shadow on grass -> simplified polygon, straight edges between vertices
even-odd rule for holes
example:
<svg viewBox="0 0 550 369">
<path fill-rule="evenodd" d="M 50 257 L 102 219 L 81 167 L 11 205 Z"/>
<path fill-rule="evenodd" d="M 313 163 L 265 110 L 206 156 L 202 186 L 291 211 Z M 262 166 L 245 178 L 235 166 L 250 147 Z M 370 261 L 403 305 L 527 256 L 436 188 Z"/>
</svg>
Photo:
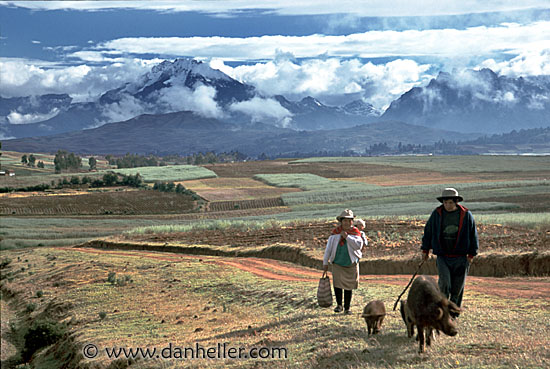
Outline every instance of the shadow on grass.
<svg viewBox="0 0 550 369">
<path fill-rule="evenodd" d="M 279 328 L 284 325 L 295 324 L 307 319 L 315 317 L 315 314 L 309 314 L 305 315 L 301 315 L 288 319 L 274 321 L 270 323 L 260 326 L 254 327 L 250 326 L 244 329 L 236 330 L 216 336 L 203 339 L 197 340 L 197 342 L 208 341 L 215 339 L 228 339 L 236 337 L 242 337 L 246 336 L 255 335 L 265 330 L 269 330 L 275 328 Z"/>
<path fill-rule="evenodd" d="M 346 368 L 352 365 L 366 365 L 378 367 L 392 367 L 402 364 L 412 365 L 421 363 L 428 360 L 429 356 L 417 354 L 418 345 L 412 337 L 410 339 L 403 334 L 390 331 L 385 333 L 384 332 L 368 337 L 364 332 L 364 347 L 361 349 L 348 349 L 336 347 L 330 351 L 335 353 L 322 353 L 316 357 L 314 368 Z M 349 339 L 349 333 L 347 338 Z"/>
</svg>

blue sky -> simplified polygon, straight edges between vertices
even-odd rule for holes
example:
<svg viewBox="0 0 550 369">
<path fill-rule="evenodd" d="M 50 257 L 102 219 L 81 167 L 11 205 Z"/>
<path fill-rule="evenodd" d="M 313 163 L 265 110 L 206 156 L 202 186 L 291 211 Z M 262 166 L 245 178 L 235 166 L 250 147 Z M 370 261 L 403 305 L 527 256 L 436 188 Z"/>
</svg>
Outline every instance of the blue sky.
<svg viewBox="0 0 550 369">
<path fill-rule="evenodd" d="M 295 100 L 310 95 L 328 104 L 339 104 L 360 98 L 382 109 L 412 87 L 424 85 L 441 71 L 456 72 L 467 68 L 476 69 L 488 67 L 501 74 L 513 76 L 550 75 L 550 0 L 487 0 L 359 1 L 285 0 L 273 1 L 220 0 L 216 1 L 60 1 L 32 2 L 0 1 L 0 95 L 7 97 L 52 93 L 68 93 L 77 101 L 91 100 L 106 91 L 136 79 L 157 63 L 179 57 L 197 58 L 241 81 L 253 85 L 266 96 L 280 94 Z"/>
</svg>

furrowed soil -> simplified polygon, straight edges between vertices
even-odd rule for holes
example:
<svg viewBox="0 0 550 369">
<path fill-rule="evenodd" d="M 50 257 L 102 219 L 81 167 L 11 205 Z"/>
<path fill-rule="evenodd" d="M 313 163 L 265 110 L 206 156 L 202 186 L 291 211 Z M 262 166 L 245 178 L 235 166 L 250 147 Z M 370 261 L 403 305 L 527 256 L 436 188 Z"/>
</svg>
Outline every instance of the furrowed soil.
<svg viewBox="0 0 550 369">
<path fill-rule="evenodd" d="M 286 160 L 276 160 L 274 161 L 227 163 L 204 165 L 207 169 L 214 171 L 219 177 L 244 178 L 251 178 L 257 174 L 279 174 L 308 173 L 332 179 L 343 178 L 347 179 L 354 178 L 367 183 L 392 186 L 399 185 L 443 183 L 458 182 L 458 183 L 504 181 L 515 180 L 537 180 L 550 178 L 550 170 L 497 172 L 483 172 L 471 173 L 465 172 L 441 173 L 440 171 L 375 164 L 340 162 L 330 163 L 315 162 L 309 163 L 292 163 Z"/>
<path fill-rule="evenodd" d="M 22 196 L 14 196 L 10 194 L 0 197 L 0 215 L 90 215 L 113 214 L 160 214 L 186 213 L 195 211 L 197 204 L 190 196 L 173 193 L 165 193 L 157 191 L 132 190 L 114 191 L 110 190 L 106 192 L 81 192 L 77 194 L 71 193 L 54 193 L 48 194 L 38 193 Z"/>
<path fill-rule="evenodd" d="M 220 246 L 227 245 L 245 247 L 261 245 L 271 245 L 279 243 L 291 243 L 300 245 L 307 249 L 324 250 L 327 240 L 337 223 L 322 222 L 318 223 L 308 223 L 258 230 L 241 230 L 237 229 L 225 230 L 192 231 L 179 233 L 121 235 L 122 240 L 145 242 L 175 242 L 192 245 L 215 245 Z M 365 257 L 386 257 L 390 254 L 396 256 L 418 254 L 425 223 L 424 221 L 405 221 L 386 219 L 368 221 L 365 232 L 369 241 Z M 535 229 L 486 224 L 478 224 L 478 233 L 481 252 L 506 252 L 547 251 L 550 244 L 550 227 Z"/>
</svg>

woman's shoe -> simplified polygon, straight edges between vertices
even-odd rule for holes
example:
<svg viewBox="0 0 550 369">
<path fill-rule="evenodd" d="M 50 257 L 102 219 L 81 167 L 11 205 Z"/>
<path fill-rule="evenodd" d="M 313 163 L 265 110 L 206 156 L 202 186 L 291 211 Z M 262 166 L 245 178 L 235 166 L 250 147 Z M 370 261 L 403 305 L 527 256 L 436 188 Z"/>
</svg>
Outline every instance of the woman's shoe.
<svg viewBox="0 0 550 369">
<path fill-rule="evenodd" d="M 352 312 L 348 309 L 347 308 L 344 312 L 345 315 L 350 315 L 351 313 Z"/>
<path fill-rule="evenodd" d="M 334 310 L 335 313 L 338 313 L 343 311 L 343 309 L 342 305 L 337 305 L 337 306 Z"/>
</svg>

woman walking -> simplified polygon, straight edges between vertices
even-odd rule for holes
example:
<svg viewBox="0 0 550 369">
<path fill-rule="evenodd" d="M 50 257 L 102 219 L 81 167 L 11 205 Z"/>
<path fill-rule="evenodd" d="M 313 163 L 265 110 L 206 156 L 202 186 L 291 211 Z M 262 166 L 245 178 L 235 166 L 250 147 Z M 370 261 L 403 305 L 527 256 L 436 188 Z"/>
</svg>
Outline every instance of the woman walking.
<svg viewBox="0 0 550 369">
<path fill-rule="evenodd" d="M 350 314 L 350 307 L 352 295 L 352 290 L 358 288 L 359 276 L 359 260 L 362 256 L 361 249 L 363 245 L 363 240 L 359 230 L 353 226 L 353 222 L 354 216 L 352 210 L 346 209 L 336 218 L 339 222 L 339 226 L 334 229 L 328 240 L 323 260 L 324 271 L 328 271 L 329 263 L 332 263 L 332 269 L 335 297 L 337 302 L 337 306 L 334 311 L 338 313 L 344 311 L 344 314 Z M 344 298 L 342 307 L 342 294 Z"/>
</svg>

